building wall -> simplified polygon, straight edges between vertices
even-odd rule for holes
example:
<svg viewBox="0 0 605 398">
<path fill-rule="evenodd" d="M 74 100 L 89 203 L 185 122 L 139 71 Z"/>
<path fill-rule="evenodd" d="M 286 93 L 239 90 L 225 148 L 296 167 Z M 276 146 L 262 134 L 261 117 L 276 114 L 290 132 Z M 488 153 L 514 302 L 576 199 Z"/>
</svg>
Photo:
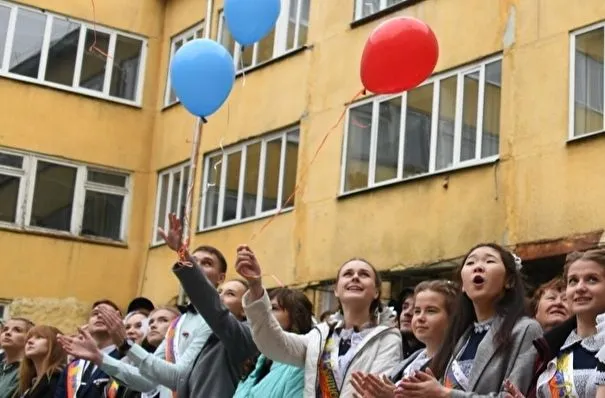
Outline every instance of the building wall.
<svg viewBox="0 0 605 398">
<path fill-rule="evenodd" d="M 570 9 L 567 2 L 557 0 L 549 2 L 513 1 L 486 2 L 482 0 L 438 1 L 426 0 L 401 8 L 379 19 L 352 28 L 353 2 L 311 2 L 308 49 L 265 67 L 246 71 L 245 78 L 240 76 L 226 105 L 205 125 L 202 143 L 203 152 L 217 149 L 222 138 L 224 146 L 300 121 L 301 136 L 297 182 L 303 186 L 293 211 L 278 216 L 257 236 L 267 218 L 197 234 L 194 242 L 220 246 L 232 266 L 237 245 L 246 242 L 259 253 L 268 286 L 279 283 L 271 275 L 286 284 L 304 284 L 333 278 L 339 265 L 352 256 L 365 256 L 381 270 L 405 268 L 459 257 L 477 242 L 493 241 L 512 246 L 537 241 L 555 239 L 602 229 L 604 213 L 597 205 L 602 189 L 593 182 L 599 180 L 598 157 L 605 145 L 602 136 L 568 143 L 569 61 L 569 31 L 605 19 L 605 5 L 597 0 Z M 493 55 L 503 54 L 499 160 L 475 167 L 436 174 L 350 195 L 340 196 L 342 146 L 346 126 L 342 123 L 332 130 L 347 102 L 360 89 L 359 60 L 367 36 L 378 24 L 392 16 L 413 15 L 430 24 L 439 39 L 440 55 L 435 74 Z M 150 251 L 143 293 L 165 299 L 178 289 L 169 267 L 174 258 L 163 246 Z M 188 157 L 188 144 L 178 151 L 166 144 L 154 163 L 158 169 Z M 158 119 L 165 126 L 183 126 L 181 120 L 192 119 L 181 109 L 167 109 Z M 328 130 L 331 135 L 307 173 L 303 175 L 315 153 L 315 149 Z M 187 14 L 187 4 L 174 3 L 170 15 Z"/>
<path fill-rule="evenodd" d="M 4 254 L 0 266 L 0 295 L 5 298 L 36 297 L 58 299 L 74 297 L 84 306 L 101 297 L 109 297 L 124 307 L 136 293 L 149 241 L 149 234 L 145 227 L 148 189 L 154 174 L 150 168 L 151 146 L 158 91 L 158 64 L 161 59 L 164 9 L 162 1 L 96 1 L 96 24 L 146 37 L 148 43 L 142 106 L 134 107 L 6 78 L 0 78 L 0 90 L 4 99 L 0 120 L 0 144 L 5 147 L 42 154 L 101 167 L 108 167 L 131 173 L 131 205 L 127 215 L 126 244 L 111 245 L 100 243 L 96 239 L 60 237 L 52 233 L 26 233 L 20 228 L 3 228 L 0 232 L 0 250 Z M 30 1 L 28 5 L 89 22 L 94 21 L 91 1 L 57 0 L 52 5 L 44 1 Z M 43 304 L 39 310 L 45 311 L 51 308 Z"/>
<path fill-rule="evenodd" d="M 569 111 L 570 31 L 605 19 L 605 4 L 598 0 L 584 0 L 581 7 L 569 7 L 569 1 L 483 0 L 425 0 L 397 6 L 384 16 L 353 24 L 354 1 L 311 1 L 306 47 L 239 75 L 228 101 L 203 127 L 191 227 L 195 229 L 194 243 L 218 246 L 226 255 L 232 278 L 236 246 L 246 242 L 258 253 L 268 285 L 303 285 L 333 279 L 340 264 L 350 257 L 363 256 L 382 270 L 398 270 L 458 258 L 477 242 L 492 241 L 515 247 L 602 231 L 605 210 L 597 205 L 603 195 L 598 164 L 605 147 L 603 134 L 568 141 Z M 222 0 L 215 1 L 212 15 L 207 17 L 205 1 L 110 1 L 95 4 L 98 23 L 148 37 L 143 103 L 141 109 L 1 78 L 0 89 L 8 99 L 0 118 L 2 145 L 133 172 L 133 181 L 127 247 L 4 229 L 0 233 L 0 249 L 5 255 L 1 267 L 0 291 L 5 298 L 28 297 L 76 298 L 83 303 L 106 295 L 123 305 L 137 293 L 162 303 L 176 296 L 179 288 L 170 268 L 177 257 L 163 245 L 153 245 L 158 189 L 158 172 L 189 160 L 195 119 L 178 104 L 164 106 L 172 37 L 203 21 L 210 21 L 211 38 L 217 38 Z M 341 194 L 341 170 L 348 117 L 340 121 L 346 105 L 361 88 L 359 62 L 364 43 L 371 31 L 387 18 L 404 15 L 420 18 L 434 28 L 441 49 L 435 75 L 494 56 L 502 56 L 499 157 L 471 167 L 442 172 L 348 194 Z M 201 201 L 209 189 L 202 181 L 204 156 L 296 124 L 300 127 L 295 208 L 281 214 L 199 232 L 198 223 Z M 62 0 L 53 5 L 53 11 L 91 21 L 92 7 L 86 1 Z M 15 270 L 26 252 L 28 265 Z M 594 124 L 598 114 L 591 114 L 586 123 Z M 328 137 L 319 153 L 317 149 L 327 133 Z M 111 280 L 111 289 L 99 281 Z M 44 275 L 43 283 L 30 283 Z"/>
</svg>

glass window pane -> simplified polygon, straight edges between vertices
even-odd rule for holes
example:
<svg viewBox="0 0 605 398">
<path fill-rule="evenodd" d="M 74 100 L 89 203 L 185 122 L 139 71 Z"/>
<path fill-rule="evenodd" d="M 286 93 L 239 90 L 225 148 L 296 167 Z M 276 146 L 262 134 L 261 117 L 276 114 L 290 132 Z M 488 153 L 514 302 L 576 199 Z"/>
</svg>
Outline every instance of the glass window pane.
<svg viewBox="0 0 605 398">
<path fill-rule="evenodd" d="M 21 179 L 20 177 L 11 176 L 0 174 L 0 221 L 5 222 L 14 223 L 17 221 L 16 216 L 18 196 L 19 187 Z"/>
<path fill-rule="evenodd" d="M 68 86 L 72 86 L 77 54 L 81 24 L 70 21 L 61 17 L 55 16 L 52 24 L 47 64 L 45 74 L 46 81 Z"/>
<path fill-rule="evenodd" d="M 268 141 L 266 145 L 266 151 L 265 166 L 263 188 L 262 211 L 272 210 L 277 208 L 280 161 L 282 141 L 281 137 Z"/>
<path fill-rule="evenodd" d="M 196 30 L 195 34 L 195 38 L 203 38 L 204 34 L 204 29 L 203 27 Z"/>
<path fill-rule="evenodd" d="M 102 184 L 115 186 L 120 187 L 125 187 L 126 183 L 127 176 L 124 175 L 89 169 L 87 175 L 88 181 Z"/>
<path fill-rule="evenodd" d="M 233 57 L 234 54 L 235 42 L 231 35 L 226 23 L 225 24 L 224 16 L 221 12 L 220 22 L 221 20 L 220 42 L 227 50 Z"/>
<path fill-rule="evenodd" d="M 440 82 L 439 113 L 439 118 L 437 136 L 436 169 L 438 170 L 452 166 L 453 162 L 454 133 L 455 123 L 456 98 L 457 76 L 453 76 Z"/>
<path fill-rule="evenodd" d="M 139 67 L 141 59 L 143 41 L 133 38 L 117 35 L 115 52 L 112 64 L 112 71 L 110 91 L 111 96 L 117 97 L 129 100 L 135 100 L 136 93 L 139 74 Z"/>
<path fill-rule="evenodd" d="M 10 16 L 11 8 L 6 7 L 0 5 L 0 69 L 3 64 L 3 59 L 5 47 L 7 36 L 8 25 Z"/>
<path fill-rule="evenodd" d="M 186 166 L 183 171 L 183 182 L 181 186 L 181 198 L 179 208 L 178 217 L 182 217 L 186 216 L 185 212 L 186 208 L 188 194 L 189 174 L 189 166 Z M 191 220 L 186 221 L 191 225 Z"/>
<path fill-rule="evenodd" d="M 176 93 L 170 84 L 170 91 L 167 105 L 172 104 L 178 101 L 178 99 Z M 174 47 L 172 56 L 173 58 L 175 53 L 182 47 L 184 43 L 182 40 L 177 40 L 173 45 Z M 169 75 L 168 78 L 169 80 Z"/>
<path fill-rule="evenodd" d="M 496 61 L 486 66 L 485 77 L 483 120 L 482 142 L 481 155 L 482 158 L 499 154 L 501 98 L 501 61 Z"/>
<path fill-rule="evenodd" d="M 256 213 L 256 209 L 258 186 L 259 172 L 261 145 L 260 141 L 259 143 L 248 145 L 247 150 L 245 165 L 244 187 L 241 215 L 242 219 L 254 216 Z"/>
<path fill-rule="evenodd" d="M 370 144 L 372 113 L 373 103 L 368 103 L 350 109 L 349 114 L 349 120 L 347 134 L 347 139 L 344 192 L 358 189 L 368 187 Z"/>
<path fill-rule="evenodd" d="M 361 13 L 360 18 L 373 14 L 379 11 L 380 11 L 380 6 L 381 0 L 357 0 L 357 1 L 362 3 L 361 8 Z"/>
<path fill-rule="evenodd" d="M 379 104 L 379 116 L 377 138 L 377 148 L 375 174 L 375 182 L 383 182 L 397 177 L 398 161 L 400 134 L 401 108 L 401 97 L 397 97 Z"/>
<path fill-rule="evenodd" d="M 479 71 L 477 71 L 463 76 L 464 85 L 463 94 L 463 107 L 460 161 L 475 159 L 476 149 L 477 119 L 478 110 L 479 80 Z"/>
<path fill-rule="evenodd" d="M 604 89 L 604 27 L 579 35 L 575 38 L 576 42 L 575 64 L 574 123 L 574 135 L 578 136 L 594 132 L 600 131 L 604 129 L 604 121 L 603 117 L 604 107 L 603 95 Z"/>
<path fill-rule="evenodd" d="M 301 47 L 305 45 L 307 41 L 309 24 L 310 0 L 298 0 L 302 3 L 299 22 L 299 31 L 297 47 Z"/>
<path fill-rule="evenodd" d="M 433 84 L 428 84 L 409 91 L 407 95 L 406 120 L 404 152 L 403 178 L 427 173 L 429 170 L 431 129 L 433 94 Z"/>
<path fill-rule="evenodd" d="M 65 166 L 42 161 L 38 161 L 37 164 L 35 185 L 30 225 L 65 231 L 70 231 L 75 183 L 77 169 L 73 167 Z"/>
<path fill-rule="evenodd" d="M 273 52 L 275 37 L 275 28 L 256 45 L 258 49 L 256 64 L 260 64 L 273 58 Z"/>
<path fill-rule="evenodd" d="M 21 156 L 4 153 L 0 153 L 0 165 L 17 168 L 22 168 L 23 163 L 23 159 Z"/>
<path fill-rule="evenodd" d="M 253 58 L 254 50 L 258 45 L 258 43 L 255 44 L 250 46 L 244 47 L 240 47 L 240 54 L 239 63 L 237 66 L 238 69 L 243 69 L 253 65 Z"/>
<path fill-rule="evenodd" d="M 241 152 L 237 152 L 229 155 L 227 157 L 225 189 L 225 199 L 223 209 L 223 216 L 222 221 L 224 222 L 236 219 L 237 213 L 237 200 L 238 196 L 241 160 Z"/>
<path fill-rule="evenodd" d="M 287 134 L 286 139 L 285 170 L 284 168 L 282 187 L 282 208 L 288 208 L 293 207 L 295 203 L 295 193 L 298 158 L 299 136 L 299 131 L 297 130 Z"/>
<path fill-rule="evenodd" d="M 181 175 L 181 171 L 172 172 L 171 202 L 170 200 L 170 213 L 176 214 L 181 212 L 179 201 L 179 194 L 181 191 L 181 182 L 182 184 Z"/>
<path fill-rule="evenodd" d="M 18 8 L 17 17 L 10 63 L 9 72 L 33 78 L 37 78 L 39 69 L 41 52 L 46 20 L 47 18 L 45 14 L 21 8 Z"/>
<path fill-rule="evenodd" d="M 168 192 L 170 175 L 169 174 L 165 174 L 160 177 L 159 181 L 160 187 L 159 185 L 160 193 L 157 220 L 158 225 L 156 227 L 156 242 L 163 242 L 162 238 L 157 231 L 157 227 L 167 230 L 166 229 L 167 214 L 166 212 L 168 196 Z"/>
<path fill-rule="evenodd" d="M 215 226 L 217 223 L 218 205 L 220 186 L 220 181 L 222 169 L 222 156 L 218 155 L 209 159 L 208 166 L 208 180 L 206 183 L 203 191 L 206 195 L 204 213 L 204 228 Z"/>
<path fill-rule="evenodd" d="M 96 32 L 91 29 L 87 29 L 86 34 L 80 81 L 79 86 L 85 88 L 97 91 L 103 91 L 103 85 L 105 76 L 107 56 L 103 54 L 108 54 L 108 50 L 110 35 L 100 32 Z M 90 47 L 94 45 L 94 49 Z"/>
<path fill-rule="evenodd" d="M 81 234 L 108 238 L 115 240 L 120 240 L 120 231 L 122 216 L 124 197 L 120 195 L 90 191 L 86 191 L 83 221 Z"/>
</svg>

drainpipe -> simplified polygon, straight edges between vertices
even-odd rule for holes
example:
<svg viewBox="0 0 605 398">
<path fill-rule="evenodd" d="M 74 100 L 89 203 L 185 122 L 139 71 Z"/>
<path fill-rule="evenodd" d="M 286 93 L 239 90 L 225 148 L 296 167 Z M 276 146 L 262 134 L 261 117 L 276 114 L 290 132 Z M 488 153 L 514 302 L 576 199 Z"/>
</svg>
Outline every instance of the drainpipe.
<svg viewBox="0 0 605 398">
<path fill-rule="evenodd" d="M 204 25 L 204 38 L 209 39 L 212 25 L 213 4 L 213 0 L 207 0 L 207 4 L 205 20 Z M 201 118 L 197 117 L 195 127 L 193 144 L 194 152 L 198 142 L 201 138 L 200 129 L 202 123 Z M 183 287 L 179 286 L 178 304 L 184 305 L 185 301 L 185 293 Z M 193 167 L 197 167 L 197 164 L 195 165 L 191 165 L 190 170 L 189 177 L 188 186 L 191 187 L 193 182 L 193 174 L 191 171 Z M 193 217 L 189 221 L 188 225 L 186 225 L 186 229 L 190 228 Z M 191 161 L 195 161 L 197 162 L 197 158 L 192 154 Z M 189 236 L 188 231 L 184 231 L 183 236 Z"/>
</svg>

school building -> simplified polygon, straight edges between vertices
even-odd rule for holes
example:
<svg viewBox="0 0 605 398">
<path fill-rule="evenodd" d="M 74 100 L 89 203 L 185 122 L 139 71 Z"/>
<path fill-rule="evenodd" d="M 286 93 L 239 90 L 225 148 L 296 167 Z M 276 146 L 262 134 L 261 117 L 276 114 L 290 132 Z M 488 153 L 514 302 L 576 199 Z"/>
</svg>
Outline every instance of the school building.
<svg viewBox="0 0 605 398">
<path fill-rule="evenodd" d="M 601 0 L 285 0 L 274 31 L 256 45 L 243 49 L 233 42 L 222 19 L 223 0 L 65 0 L 0 1 L 0 176 L 0 297 L 11 312 L 60 326 L 67 315 L 82 320 L 92 300 L 106 296 L 125 306 L 130 299 L 141 294 L 160 304 L 174 299 L 180 291 L 170 268 L 177 257 L 160 240 L 156 228 L 166 226 L 168 212 L 183 213 L 195 119 L 182 107 L 170 86 L 169 63 L 178 48 L 193 38 L 208 37 L 221 42 L 233 55 L 238 77 L 227 103 L 204 125 L 193 209 L 193 245 L 216 245 L 226 254 L 232 277 L 236 245 L 247 242 L 259 255 L 269 287 L 281 284 L 303 288 L 315 298 L 318 313 L 334 305 L 329 289 L 338 268 L 348 257 L 365 257 L 384 273 L 386 296 L 423 278 L 447 275 L 460 257 L 475 243 L 492 241 L 511 246 L 526 262 L 525 270 L 537 283 L 559 272 L 566 252 L 604 244 L 605 215 L 602 159 L 605 152 L 604 99 L 605 2 Z M 360 88 L 359 63 L 365 40 L 379 23 L 396 16 L 415 16 L 431 26 L 439 40 L 440 54 L 435 73 L 419 88 L 395 96 L 366 96 L 350 104 L 341 124 L 336 122 Z"/>
</svg>

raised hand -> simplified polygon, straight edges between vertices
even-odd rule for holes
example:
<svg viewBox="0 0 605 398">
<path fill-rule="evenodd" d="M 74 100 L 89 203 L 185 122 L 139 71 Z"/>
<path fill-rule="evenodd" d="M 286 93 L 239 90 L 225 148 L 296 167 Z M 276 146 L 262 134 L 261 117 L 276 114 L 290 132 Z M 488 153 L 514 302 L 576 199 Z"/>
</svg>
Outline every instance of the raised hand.
<svg viewBox="0 0 605 398">
<path fill-rule="evenodd" d="M 371 374 L 364 374 L 361 372 L 356 372 L 352 374 L 351 383 L 356 391 L 355 398 L 391 398 L 395 397 L 395 385 L 389 378 L 384 375 L 380 379 L 378 376 Z"/>
<path fill-rule="evenodd" d="M 125 327 L 122 320 L 114 309 L 108 308 L 102 305 L 94 309 L 99 312 L 100 317 L 107 327 L 108 331 L 113 342 L 116 346 L 120 346 L 125 341 L 127 337 Z"/>
<path fill-rule="evenodd" d="M 255 283 L 259 283 L 261 278 L 261 269 L 257 259 L 252 251 L 248 246 L 244 245 L 240 245 L 237 250 L 236 271 L 251 284 Z"/>
<path fill-rule="evenodd" d="M 81 359 L 88 360 L 98 365 L 102 362 L 102 353 L 98 348 L 96 343 L 88 331 L 78 327 L 79 335 L 73 337 L 69 336 L 58 335 L 57 338 L 59 342 L 65 351 L 65 352 L 74 357 Z"/>
<path fill-rule="evenodd" d="M 507 395 L 505 396 L 508 398 L 525 398 L 525 397 L 521 392 L 513 383 L 508 380 L 505 380 L 504 385 L 504 391 L 505 391 Z"/>
<path fill-rule="evenodd" d="M 169 248 L 170 248 L 174 251 L 178 251 L 181 247 L 182 243 L 182 239 L 183 229 L 180 221 L 174 213 L 170 213 L 168 217 L 169 217 L 169 227 L 168 231 L 164 231 L 162 228 L 158 228 L 158 232 L 164 240 Z"/>
</svg>

